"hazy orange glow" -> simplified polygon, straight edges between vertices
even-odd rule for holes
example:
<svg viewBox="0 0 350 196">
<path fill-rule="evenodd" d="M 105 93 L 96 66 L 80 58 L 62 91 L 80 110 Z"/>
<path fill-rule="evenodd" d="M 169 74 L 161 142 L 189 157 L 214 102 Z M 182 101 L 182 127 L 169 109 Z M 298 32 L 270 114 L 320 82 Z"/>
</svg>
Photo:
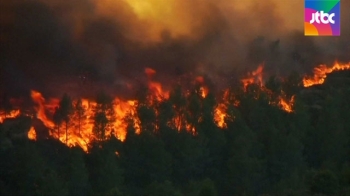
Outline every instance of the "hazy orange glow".
<svg viewBox="0 0 350 196">
<path fill-rule="evenodd" d="M 183 8 L 181 16 L 179 13 L 180 5 L 177 0 L 168 0 L 164 1 L 160 0 L 126 0 L 126 1 L 140 20 L 147 23 L 149 28 L 147 29 L 149 38 L 153 40 L 160 40 L 161 31 L 168 30 L 171 36 L 175 37 L 183 35 L 187 35 L 188 36 L 192 34 L 193 23 L 191 21 L 191 14 L 186 12 Z"/>
<path fill-rule="evenodd" d="M 326 65 L 322 64 L 314 68 L 313 72 L 314 74 L 313 76 L 309 77 L 308 76 L 304 77 L 303 81 L 304 87 L 308 87 L 319 84 L 323 84 L 327 76 L 327 74 L 334 72 L 332 71 L 349 70 L 350 68 L 350 63 L 344 64 L 340 64 L 337 62 L 336 61 L 332 67 L 327 67 Z"/>
</svg>

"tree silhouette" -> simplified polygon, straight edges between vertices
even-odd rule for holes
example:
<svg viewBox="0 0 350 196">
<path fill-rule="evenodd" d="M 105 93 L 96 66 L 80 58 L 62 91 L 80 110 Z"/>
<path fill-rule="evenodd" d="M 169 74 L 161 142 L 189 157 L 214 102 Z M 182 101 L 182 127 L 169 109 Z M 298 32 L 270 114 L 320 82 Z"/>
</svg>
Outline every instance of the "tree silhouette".
<svg viewBox="0 0 350 196">
<path fill-rule="evenodd" d="M 75 111 L 75 117 L 78 123 L 77 127 L 78 131 L 78 134 L 80 134 L 82 126 L 83 120 L 85 116 L 85 109 L 82 104 L 82 100 L 80 99 L 79 98 L 77 102 L 76 102 L 74 107 Z"/>
<path fill-rule="evenodd" d="M 73 104 L 72 103 L 72 99 L 67 95 L 69 94 L 64 94 L 59 104 L 59 112 L 64 123 L 65 123 L 65 127 L 66 143 L 68 143 L 68 130 L 69 124 L 73 114 L 74 110 Z"/>
<path fill-rule="evenodd" d="M 96 102 L 96 106 L 94 110 L 95 114 L 94 115 L 94 124 L 93 131 L 97 137 L 100 141 L 104 140 L 106 136 L 106 133 L 111 133 L 113 128 L 113 122 L 115 122 L 115 118 L 114 103 L 112 98 L 103 92 L 102 92 L 97 95 Z"/>
</svg>

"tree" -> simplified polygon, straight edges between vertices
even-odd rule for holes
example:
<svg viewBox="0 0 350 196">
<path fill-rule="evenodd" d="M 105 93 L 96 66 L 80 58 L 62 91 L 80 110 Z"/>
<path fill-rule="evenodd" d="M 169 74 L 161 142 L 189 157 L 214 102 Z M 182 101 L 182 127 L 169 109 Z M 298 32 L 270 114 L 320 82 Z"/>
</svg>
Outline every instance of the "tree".
<svg viewBox="0 0 350 196">
<path fill-rule="evenodd" d="M 191 181 L 188 186 L 186 195 L 203 196 L 216 196 L 218 195 L 217 190 L 214 183 L 211 179 L 207 178 L 204 178 L 206 179 L 195 181 Z"/>
<path fill-rule="evenodd" d="M 309 184 L 310 191 L 314 194 L 319 194 L 332 195 L 336 193 L 338 189 L 338 181 L 336 175 L 332 172 L 328 170 L 322 170 L 315 172 L 310 181 Z"/>
<path fill-rule="evenodd" d="M 53 117 L 54 122 L 57 129 L 57 135 L 59 139 L 60 137 L 60 127 L 63 120 L 62 116 L 61 111 L 58 106 L 57 108 L 56 106 L 55 111 Z"/>
<path fill-rule="evenodd" d="M 186 98 L 182 92 L 182 90 L 181 86 L 177 85 L 179 86 L 175 86 L 174 89 L 170 92 L 169 101 L 173 107 L 174 109 L 175 116 L 174 116 L 172 124 L 174 129 L 175 128 L 179 131 L 185 127 L 186 119 L 185 120 L 186 104 L 187 103 Z"/>
<path fill-rule="evenodd" d="M 120 190 L 123 180 L 123 171 L 120 165 L 118 158 L 113 150 L 105 146 L 104 146 L 102 142 L 93 143 L 91 148 L 89 154 L 86 155 L 86 165 L 88 169 L 89 173 L 89 179 L 92 189 L 92 195 L 104 195 L 119 192 L 115 190 Z"/>
<path fill-rule="evenodd" d="M 142 132 L 138 135 L 129 134 L 124 142 L 123 150 L 121 151 L 120 156 L 123 166 L 125 170 L 125 182 L 127 186 L 127 189 L 131 190 L 134 194 L 138 195 L 142 194 L 143 190 L 151 183 L 156 181 L 161 182 L 168 180 L 172 172 L 171 167 L 172 167 L 171 156 L 164 148 L 164 143 L 157 137 L 153 133 L 146 131 L 148 132 Z"/>
<path fill-rule="evenodd" d="M 58 136 L 59 139 L 60 137 L 60 127 L 62 122 L 66 123 L 65 124 L 65 127 L 66 143 L 68 143 L 68 132 L 69 124 L 73 114 L 74 110 L 71 98 L 65 93 L 62 97 L 59 103 L 59 106 L 55 108 L 55 112 L 53 117 L 55 124 L 57 128 Z"/>
<path fill-rule="evenodd" d="M 173 184 L 169 181 L 166 181 L 162 183 L 156 182 L 154 182 L 149 185 L 146 190 L 146 194 L 144 195 L 151 196 L 165 196 L 163 195 L 172 196 L 180 196 L 182 195 L 180 191 L 175 188 Z"/>
<path fill-rule="evenodd" d="M 155 108 L 151 106 L 143 105 L 139 105 L 137 109 L 138 116 L 140 120 L 141 123 L 142 131 L 145 131 L 154 132 L 156 127 L 156 115 Z"/>
<path fill-rule="evenodd" d="M 105 139 L 106 135 L 106 133 L 111 133 L 113 128 L 113 123 L 115 122 L 115 118 L 114 103 L 112 98 L 103 92 L 102 92 L 97 95 L 96 101 L 96 105 L 95 109 L 94 122 L 93 132 L 96 134 L 97 138 L 101 141 Z"/>
<path fill-rule="evenodd" d="M 228 180 L 222 180 L 226 183 L 221 183 L 222 188 L 220 189 L 224 195 L 257 195 L 262 192 L 263 187 L 265 186 L 265 182 L 263 178 L 265 175 L 264 162 L 261 156 L 263 145 L 257 141 L 257 135 L 249 128 L 238 110 L 233 105 L 229 105 L 227 113 L 229 117 L 226 122 L 227 124 L 226 138 L 227 140 L 225 148 L 226 155 L 223 155 L 226 162 L 222 176 Z"/>
<path fill-rule="evenodd" d="M 74 147 L 70 149 L 69 150 L 68 154 L 69 153 L 65 162 L 67 163 L 64 166 L 63 174 L 66 174 L 66 180 L 69 190 L 70 195 L 85 195 L 87 194 L 88 182 L 88 171 L 85 162 L 84 157 L 84 153 L 82 149 L 78 147 Z"/>
<path fill-rule="evenodd" d="M 70 97 L 66 94 L 64 94 L 59 104 L 59 108 L 60 112 L 59 112 L 63 121 L 65 124 L 66 141 L 66 145 L 68 142 L 68 129 L 69 123 L 71 119 L 73 112 L 74 112 L 73 107 L 72 101 Z"/>
<path fill-rule="evenodd" d="M 67 195 L 68 191 L 63 178 L 58 173 L 52 165 L 48 164 L 36 144 L 30 141 L 23 141 L 21 143 L 6 151 L 0 151 L 0 159 L 5 161 L 0 161 L 0 181 L 6 182 L 7 190 L 12 193 L 9 195 Z"/>
<path fill-rule="evenodd" d="M 84 119 L 85 115 L 85 109 L 82 104 L 82 100 L 80 99 L 79 98 L 75 105 L 74 110 L 75 108 L 75 116 L 78 123 L 77 127 L 78 131 L 78 134 L 80 134 L 82 126 L 82 120 Z"/>
<path fill-rule="evenodd" d="M 192 90 L 187 98 L 188 99 L 187 112 L 186 116 L 187 122 L 190 126 L 190 130 L 193 130 L 193 127 L 196 131 L 197 130 L 199 123 L 202 119 L 201 120 L 202 112 L 202 105 L 203 99 L 201 95 L 201 92 L 200 87 L 196 87 L 196 88 Z"/>
</svg>

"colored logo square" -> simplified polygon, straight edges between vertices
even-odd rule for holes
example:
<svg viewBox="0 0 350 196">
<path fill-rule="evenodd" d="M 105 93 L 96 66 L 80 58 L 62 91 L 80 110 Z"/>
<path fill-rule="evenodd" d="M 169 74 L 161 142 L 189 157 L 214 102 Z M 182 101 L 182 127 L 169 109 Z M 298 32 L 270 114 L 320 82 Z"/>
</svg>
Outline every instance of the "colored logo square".
<svg viewBox="0 0 350 196">
<path fill-rule="evenodd" d="M 340 0 L 305 0 L 304 15 L 304 34 L 307 36 L 340 36 Z"/>
</svg>

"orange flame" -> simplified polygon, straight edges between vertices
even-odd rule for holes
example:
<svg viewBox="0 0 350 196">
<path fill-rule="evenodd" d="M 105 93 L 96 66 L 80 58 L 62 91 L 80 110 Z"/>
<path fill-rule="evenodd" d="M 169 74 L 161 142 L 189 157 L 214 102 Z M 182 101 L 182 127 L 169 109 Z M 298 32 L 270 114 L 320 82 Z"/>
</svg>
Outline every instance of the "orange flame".
<svg viewBox="0 0 350 196">
<path fill-rule="evenodd" d="M 215 121 L 218 126 L 218 127 L 222 128 L 226 127 L 225 118 L 228 115 L 226 114 L 227 106 L 224 104 L 219 104 L 217 108 L 215 110 L 214 117 Z"/>
<path fill-rule="evenodd" d="M 29 131 L 27 137 L 28 135 L 28 139 L 32 140 L 36 140 L 37 134 L 36 136 L 36 132 L 34 128 L 35 127 L 31 127 Z"/>
<path fill-rule="evenodd" d="M 35 108 L 37 113 L 37 117 L 50 129 L 50 135 L 64 143 L 68 146 L 74 146 L 78 145 L 86 151 L 88 150 L 88 144 L 96 138 L 95 134 L 93 131 L 96 102 L 91 101 L 87 99 L 82 99 L 82 107 L 84 111 L 84 116 L 77 113 L 73 114 L 67 128 L 63 124 L 57 125 L 51 121 L 47 115 L 55 113 L 55 109 L 59 104 L 59 99 L 49 99 L 46 101 L 39 91 L 31 91 L 31 97 L 36 104 Z M 140 122 L 136 110 L 138 102 L 134 100 L 123 100 L 119 98 L 115 98 L 113 108 L 116 115 L 115 121 L 112 122 L 112 128 L 105 133 L 106 137 L 114 136 L 123 142 L 126 136 L 126 132 L 128 125 L 124 118 L 131 117 L 134 121 L 134 125 L 136 133 L 140 133 Z M 225 90 L 222 102 L 218 104 L 214 111 L 214 119 L 218 127 L 223 128 L 227 126 L 224 120 L 230 115 L 227 115 L 227 108 L 230 103 L 235 106 L 239 106 L 239 101 L 231 94 L 229 90 Z M 304 87 L 306 81 L 311 81 L 315 83 L 322 83 L 327 74 L 335 70 L 341 70 L 350 69 L 350 64 L 343 65 L 335 64 L 331 69 L 324 66 L 315 67 L 315 76 L 310 79 L 304 78 Z M 178 130 L 186 130 L 196 135 L 196 129 L 186 121 L 185 114 L 178 113 L 168 124 Z M 155 97 L 159 100 L 169 98 L 169 92 L 164 91 L 160 83 L 153 81 L 148 81 L 148 87 L 153 97 Z M 242 80 L 245 89 L 248 84 L 257 83 L 262 85 L 263 64 L 255 70 L 247 75 L 250 76 Z M 290 100 L 286 99 L 283 93 L 275 100 L 270 103 L 278 106 L 287 112 L 293 112 L 294 95 Z M 200 76 L 195 79 L 197 83 L 201 84 L 200 91 L 203 98 L 207 97 L 208 89 L 204 84 L 204 78 Z M 15 117 L 19 115 L 20 110 L 14 110 L 5 116 L 1 112 L 0 119 L 0 124 L 6 117 Z M 32 140 L 37 140 L 35 128 L 31 127 L 28 133 L 28 138 Z M 148 75 L 149 79 L 156 74 L 155 70 L 146 67 L 145 72 Z M 268 90 L 261 85 L 263 91 L 268 92 Z M 73 100 L 73 105 L 76 105 L 77 101 Z"/>
<path fill-rule="evenodd" d="M 293 112 L 293 107 L 295 96 L 293 95 L 290 101 L 286 101 L 286 100 L 280 97 L 279 104 L 283 110 L 284 110 L 289 113 Z"/>
<path fill-rule="evenodd" d="M 69 123 L 66 136 L 65 126 L 60 126 L 60 130 L 46 117 L 45 110 L 50 109 L 53 105 L 47 104 L 47 108 L 44 107 L 42 112 L 41 108 L 37 110 L 38 114 L 38 118 L 43 121 L 46 126 L 50 126 L 51 130 L 50 135 L 58 139 L 62 142 L 69 146 L 74 146 L 78 145 L 86 151 L 88 150 L 88 145 L 91 141 L 95 139 L 95 135 L 93 131 L 94 124 L 92 120 L 94 116 L 94 110 L 96 103 L 88 100 L 83 98 L 82 102 L 82 106 L 85 112 L 85 115 L 79 117 L 76 113 L 72 118 L 71 122 Z M 106 131 L 105 136 L 109 137 L 113 134 L 117 138 L 122 141 L 124 141 L 126 135 L 126 131 L 127 125 L 124 120 L 127 114 L 131 114 L 136 120 L 135 130 L 139 134 L 140 130 L 139 122 L 136 116 L 136 101 L 128 100 L 130 101 L 123 101 L 117 98 L 114 100 L 114 104 L 113 108 L 116 114 L 116 118 L 113 123 L 113 127 L 114 133 L 110 131 Z M 39 106 L 42 107 L 45 105 L 44 100 L 40 93 L 36 93 L 37 96 L 32 96 L 35 98 L 40 98 Z M 73 102 L 76 104 L 77 100 Z"/>
<path fill-rule="evenodd" d="M 207 86 L 204 85 L 205 81 L 203 76 L 198 76 L 195 78 L 195 82 L 201 85 L 200 90 L 199 88 L 201 96 L 203 98 L 205 98 L 208 94 L 209 90 Z"/>
<path fill-rule="evenodd" d="M 153 69 L 149 68 L 145 68 L 145 72 L 146 74 L 149 78 L 156 74 L 156 71 Z"/>
<path fill-rule="evenodd" d="M 155 98 L 159 101 L 160 101 L 165 98 L 165 99 L 169 98 L 169 91 L 164 91 L 161 84 L 157 82 L 151 81 L 152 77 L 156 74 L 156 71 L 150 68 L 145 68 L 145 73 L 148 77 L 149 81 L 148 82 L 148 87 L 154 97 Z"/>
<path fill-rule="evenodd" d="M 323 84 L 327 75 L 328 74 L 334 72 L 332 71 L 349 70 L 350 68 L 350 63 L 346 64 L 340 64 L 337 62 L 336 61 L 332 67 L 330 67 L 330 68 L 323 64 L 320 65 L 314 68 L 313 73 L 315 74 L 311 77 L 304 77 L 303 79 L 303 83 L 304 87 L 308 87 L 319 84 Z"/>
<path fill-rule="evenodd" d="M 4 123 L 2 122 L 7 118 L 14 118 L 20 115 L 20 110 L 17 109 L 15 110 L 10 111 L 8 114 L 5 114 L 5 112 L 0 113 L 0 123 Z"/>
<path fill-rule="evenodd" d="M 249 84 L 258 83 L 260 85 L 262 85 L 262 78 L 264 65 L 263 64 L 259 65 L 257 69 L 250 73 L 249 72 L 247 78 L 242 79 L 241 81 L 243 84 L 244 89 L 246 89 L 246 88 Z"/>
<path fill-rule="evenodd" d="M 54 128 L 55 124 L 47 118 L 45 111 L 45 107 L 44 102 L 45 104 L 45 99 L 43 97 L 40 92 L 39 92 L 32 90 L 31 93 L 32 100 L 37 104 L 37 107 L 35 108 L 37 112 L 37 118 L 41 120 L 44 124 L 46 126 L 49 128 Z"/>
</svg>

